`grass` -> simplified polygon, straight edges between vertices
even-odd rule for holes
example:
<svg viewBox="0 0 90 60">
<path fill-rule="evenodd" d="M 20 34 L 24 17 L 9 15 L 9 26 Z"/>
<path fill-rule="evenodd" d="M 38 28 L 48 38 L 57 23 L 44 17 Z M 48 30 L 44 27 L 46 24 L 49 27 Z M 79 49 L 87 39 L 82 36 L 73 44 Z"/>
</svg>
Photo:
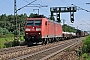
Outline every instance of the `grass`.
<svg viewBox="0 0 90 60">
<path fill-rule="evenodd" d="M 0 48 L 4 48 L 6 46 L 4 44 L 14 40 L 14 37 L 9 37 L 5 38 L 0 38 Z"/>
<path fill-rule="evenodd" d="M 14 35 L 7 35 L 3 37 L 0 37 L 0 48 L 5 48 L 14 46 L 12 45 L 15 44 L 14 41 Z M 20 40 L 23 41 L 24 41 L 23 35 L 21 35 Z"/>
<path fill-rule="evenodd" d="M 80 60 L 90 60 L 90 56 L 87 54 L 90 53 L 90 35 L 88 35 L 83 41 L 82 53 L 81 58 Z"/>
<path fill-rule="evenodd" d="M 81 56 L 80 60 L 90 60 L 90 56 L 86 53 L 85 53 Z"/>
<path fill-rule="evenodd" d="M 66 51 L 70 51 L 70 48 L 66 48 Z"/>
</svg>

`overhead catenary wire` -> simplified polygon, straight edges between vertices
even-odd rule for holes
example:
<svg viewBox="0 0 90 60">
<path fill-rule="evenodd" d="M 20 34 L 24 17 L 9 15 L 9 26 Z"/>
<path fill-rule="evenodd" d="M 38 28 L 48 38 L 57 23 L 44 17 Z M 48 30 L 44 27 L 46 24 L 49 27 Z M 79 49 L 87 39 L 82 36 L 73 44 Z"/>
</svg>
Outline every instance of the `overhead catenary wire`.
<svg viewBox="0 0 90 60">
<path fill-rule="evenodd" d="M 14 4 L 7 1 L 5 0 L 1 0 L 11 5 L 15 5 Z M 32 4 L 30 5 L 34 5 L 36 4 Z M 28 11 L 30 11 L 29 9 Z M 28 1 L 28 3 L 29 3 L 29 2 Z M 17 5 L 17 7 L 18 7 L 18 6 Z"/>
<path fill-rule="evenodd" d="M 48 13 L 48 11 L 40 7 L 39 6 L 40 9 Z"/>
<path fill-rule="evenodd" d="M 26 0 L 22 0 L 25 1 L 27 3 L 28 3 L 30 2 Z M 41 5 L 39 4 L 29 4 L 32 5 Z"/>
<path fill-rule="evenodd" d="M 35 2 L 37 4 L 30 4 L 35 6 L 31 6 L 30 7 L 38 7 L 44 11 L 48 13 L 48 11 L 45 11 L 47 10 L 40 8 L 43 7 L 48 7 L 46 6 L 42 6 L 39 4 L 38 4 Z M 26 0 L 22 0 L 24 1 L 28 3 L 30 3 Z M 40 0 L 41 2 L 42 5 L 42 1 Z M 35 5 L 40 5 L 38 6 Z M 26 6 L 28 7 L 30 6 Z"/>
<path fill-rule="evenodd" d="M 31 2 L 22 7 L 18 9 L 17 10 L 17 11 L 22 9 L 22 8 L 26 7 L 36 1 L 37 0 L 35 0 Z"/>
<path fill-rule="evenodd" d="M 90 26 L 90 23 L 89 25 L 86 21 L 82 20 L 83 22 Z"/>
<path fill-rule="evenodd" d="M 70 5 L 77 7 L 77 10 L 83 10 L 90 13 L 90 11 L 86 9 L 80 7 L 73 4 Z"/>
<path fill-rule="evenodd" d="M 30 2 L 26 0 L 22 0 L 25 1 L 27 3 L 28 3 Z M 30 4 L 33 5 L 41 5 L 39 4 Z M 40 0 L 41 2 L 42 5 L 42 1 Z"/>
<path fill-rule="evenodd" d="M 63 4 L 64 3 L 67 7 L 69 5 L 65 2 L 66 1 L 61 0 Z"/>
</svg>

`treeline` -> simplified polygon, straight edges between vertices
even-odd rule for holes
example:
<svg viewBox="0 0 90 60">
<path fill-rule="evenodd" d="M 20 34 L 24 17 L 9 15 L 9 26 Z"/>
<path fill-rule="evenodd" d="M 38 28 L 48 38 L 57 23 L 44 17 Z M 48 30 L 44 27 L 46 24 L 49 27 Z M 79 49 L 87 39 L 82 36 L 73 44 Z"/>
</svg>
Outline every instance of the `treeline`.
<svg viewBox="0 0 90 60">
<path fill-rule="evenodd" d="M 65 23 L 62 27 L 64 32 L 74 32 L 75 33 L 77 29 L 75 29 L 75 28 L 70 26 L 66 24 Z"/>
<path fill-rule="evenodd" d="M 13 33 L 14 35 L 15 28 L 15 24 L 14 15 L 10 14 L 12 15 L 1 14 L 3 15 L 0 15 L 0 34 L 6 34 Z M 22 33 L 20 34 L 23 34 L 23 30 L 26 18 L 28 17 L 26 13 L 18 15 L 17 16 L 17 26 L 18 28 L 16 29 L 19 29 L 19 24 L 20 26 L 20 30 Z"/>
</svg>

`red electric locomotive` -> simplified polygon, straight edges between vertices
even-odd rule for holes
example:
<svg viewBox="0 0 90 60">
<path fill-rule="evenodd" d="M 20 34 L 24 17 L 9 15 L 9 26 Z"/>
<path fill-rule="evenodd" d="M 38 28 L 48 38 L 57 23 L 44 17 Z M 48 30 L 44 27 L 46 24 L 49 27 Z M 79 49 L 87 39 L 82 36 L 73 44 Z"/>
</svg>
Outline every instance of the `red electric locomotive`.
<svg viewBox="0 0 90 60">
<path fill-rule="evenodd" d="M 62 28 L 61 24 L 52 20 L 50 20 L 44 17 L 38 17 L 40 18 L 36 17 L 34 18 L 28 18 L 26 19 L 25 30 L 25 36 L 24 37 L 26 42 L 29 44 L 37 43 L 42 42 L 44 44 L 48 44 L 46 43 L 51 42 L 59 40 L 61 37 L 62 39 Z"/>
</svg>

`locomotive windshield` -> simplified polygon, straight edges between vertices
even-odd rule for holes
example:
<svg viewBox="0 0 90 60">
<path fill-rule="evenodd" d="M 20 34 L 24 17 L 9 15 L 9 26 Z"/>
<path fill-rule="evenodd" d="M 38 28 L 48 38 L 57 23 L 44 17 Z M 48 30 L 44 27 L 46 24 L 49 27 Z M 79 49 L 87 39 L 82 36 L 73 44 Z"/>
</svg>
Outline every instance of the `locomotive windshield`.
<svg viewBox="0 0 90 60">
<path fill-rule="evenodd" d="M 27 24 L 25 25 L 30 26 L 41 26 L 42 20 L 27 20 Z"/>
</svg>

